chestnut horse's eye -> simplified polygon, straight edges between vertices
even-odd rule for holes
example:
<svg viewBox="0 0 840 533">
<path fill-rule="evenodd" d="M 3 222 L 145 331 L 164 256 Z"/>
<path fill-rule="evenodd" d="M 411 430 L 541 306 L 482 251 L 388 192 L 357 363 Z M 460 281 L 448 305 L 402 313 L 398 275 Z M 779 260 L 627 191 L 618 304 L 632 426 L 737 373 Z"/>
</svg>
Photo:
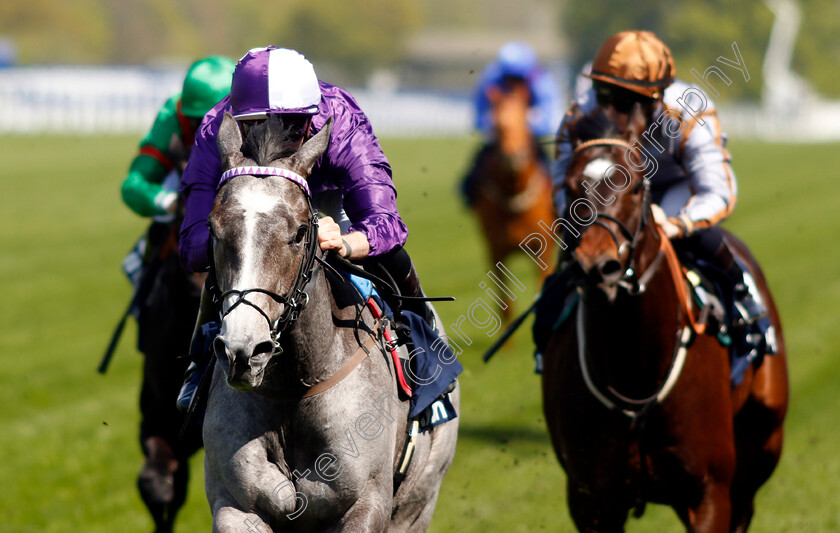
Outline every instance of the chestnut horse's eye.
<svg viewBox="0 0 840 533">
<path fill-rule="evenodd" d="M 308 231 L 308 226 L 303 225 L 298 228 L 298 229 L 294 239 L 294 243 L 298 244 L 302 242 L 306 235 Z"/>
</svg>

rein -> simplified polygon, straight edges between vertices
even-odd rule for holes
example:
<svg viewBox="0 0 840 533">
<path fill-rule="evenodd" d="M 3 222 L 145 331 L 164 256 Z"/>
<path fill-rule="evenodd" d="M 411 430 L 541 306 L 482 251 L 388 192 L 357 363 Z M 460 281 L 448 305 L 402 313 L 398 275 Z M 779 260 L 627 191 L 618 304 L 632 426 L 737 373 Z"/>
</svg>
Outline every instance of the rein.
<svg viewBox="0 0 840 533">
<path fill-rule="evenodd" d="M 584 382 L 587 388 L 597 400 L 609 410 L 618 411 L 634 420 L 646 412 L 653 404 L 663 402 L 671 392 L 682 372 L 687 355 L 687 350 L 693 338 L 693 332 L 690 325 L 684 327 L 678 331 L 674 351 L 666 378 L 655 392 L 646 398 L 638 399 L 632 399 L 621 394 L 609 385 L 606 392 L 601 391 L 592 379 L 589 369 L 586 346 L 586 337 L 583 299 L 578 304 L 576 328 L 578 351 L 578 359 Z"/>
<path fill-rule="evenodd" d="M 689 324 L 677 331 L 675 346 L 665 379 L 654 393 L 645 398 L 637 399 L 626 397 L 610 386 L 604 391 L 598 388 L 590 374 L 586 346 L 586 337 L 583 298 L 578 305 L 576 328 L 579 364 L 585 385 L 595 398 L 609 410 L 618 411 L 635 421 L 647 412 L 650 407 L 665 400 L 672 390 L 682 372 L 687 354 L 687 350 L 698 328 L 694 321 L 686 295 L 678 290 L 678 312 L 686 315 Z M 626 289 L 630 295 L 640 295 L 645 292 L 650 281 L 666 258 L 669 269 L 676 272 L 676 283 L 681 279 L 681 273 L 674 253 L 662 229 L 655 227 L 660 243 L 658 253 L 640 276 L 636 271 L 637 260 L 635 252 L 649 222 L 651 198 L 650 181 L 645 178 L 639 186 L 642 194 L 642 212 L 634 232 L 630 231 L 622 221 L 610 215 L 596 213 L 596 220 L 591 224 L 600 226 L 609 233 L 618 250 L 619 259 L 626 250 L 627 257 L 623 266 L 623 273 L 617 284 Z M 622 139 L 599 138 L 587 141 L 574 148 L 575 155 L 591 147 L 609 145 L 630 148 L 630 144 Z M 620 242 L 617 233 L 599 218 L 616 225 L 625 242 Z"/>
</svg>

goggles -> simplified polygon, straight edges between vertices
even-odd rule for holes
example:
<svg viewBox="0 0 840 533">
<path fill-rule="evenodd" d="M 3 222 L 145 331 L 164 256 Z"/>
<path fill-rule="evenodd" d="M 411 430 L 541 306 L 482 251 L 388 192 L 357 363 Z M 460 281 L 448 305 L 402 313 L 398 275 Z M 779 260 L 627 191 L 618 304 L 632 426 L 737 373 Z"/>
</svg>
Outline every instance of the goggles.
<svg viewBox="0 0 840 533">
<path fill-rule="evenodd" d="M 605 108 L 611 105 L 620 113 L 628 114 L 632 111 L 635 104 L 640 103 L 643 107 L 648 104 L 652 103 L 653 99 L 643 95 L 618 86 L 605 83 L 598 81 L 593 81 L 593 87 L 595 91 L 598 105 Z"/>
</svg>

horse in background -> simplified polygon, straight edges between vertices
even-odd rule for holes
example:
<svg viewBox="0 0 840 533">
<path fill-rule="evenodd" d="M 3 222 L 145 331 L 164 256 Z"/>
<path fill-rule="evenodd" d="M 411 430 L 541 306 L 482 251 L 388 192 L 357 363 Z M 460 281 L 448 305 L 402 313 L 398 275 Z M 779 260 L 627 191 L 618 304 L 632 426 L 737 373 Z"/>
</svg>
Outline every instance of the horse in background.
<svg viewBox="0 0 840 533">
<path fill-rule="evenodd" d="M 628 512 L 632 507 L 640 517 L 646 501 L 671 505 L 689 532 L 746 532 L 754 511 L 754 495 L 775 469 L 781 454 L 788 393 L 785 344 L 778 312 L 761 270 L 745 245 L 727 233 L 726 238 L 735 254 L 747 265 L 759 288 L 779 343 L 776 355 L 765 355 L 761 366 L 750 365 L 738 386 L 731 383 L 729 350 L 698 323 L 674 248 L 652 217 L 650 187 L 637 170 L 631 172 L 620 193 L 613 187 L 601 194 L 616 195 L 616 202 L 606 207 L 599 205 L 592 224 L 584 228 L 573 256 L 579 300 L 576 308 L 551 336 L 546 349 L 542 378 L 544 410 L 555 452 L 567 475 L 568 505 L 575 524 L 580 531 L 623 531 Z M 564 185 L 569 202 L 584 198 L 597 203 L 583 185 L 586 165 L 601 158 L 598 169 L 624 163 L 624 152 L 641 136 L 646 122 L 637 109 L 624 136 L 593 127 L 592 117 L 574 116 L 571 133 L 575 150 Z M 596 133 L 583 138 L 577 135 L 584 130 Z"/>
<path fill-rule="evenodd" d="M 140 440 L 145 460 L 136 480 L 139 493 L 155 524 L 155 533 L 168 533 L 173 530 L 176 518 L 187 497 L 189 477 L 189 459 L 202 445 L 200 431 L 192 427 L 182 433 L 186 415 L 176 408 L 176 401 L 189 360 L 185 356 L 189 351 L 202 287 L 205 275 L 189 273 L 181 266 L 178 251 L 178 235 L 183 216 L 183 206 L 180 202 L 174 218 L 154 221 L 146 233 L 142 273 L 136 287 L 134 310 L 138 323 L 138 350 L 144 354 L 143 377 L 140 394 Z M 175 169 L 166 177 L 169 188 L 176 188 L 189 157 L 189 147 L 185 147 L 179 138 L 173 135 L 169 150 Z"/>
<path fill-rule="evenodd" d="M 221 300 L 223 318 L 220 335 L 212 342 L 217 361 L 212 379 L 204 424 L 206 490 L 216 532 L 276 531 L 425 531 L 431 520 L 440 486 L 454 456 L 458 428 L 457 419 L 421 431 L 408 418 L 408 402 L 399 400 L 394 360 L 381 351 L 384 341 L 378 333 L 383 324 L 358 298 L 343 303 L 333 294 L 325 272 L 341 279 L 321 258 L 317 240 L 317 220 L 304 179 L 328 145 L 331 121 L 293 154 L 283 148 L 289 133 L 276 115 L 249 130 L 246 146 L 255 147 L 244 156 L 242 135 L 233 117 L 226 113 L 219 130 L 218 143 L 225 170 L 242 173 L 222 183 L 208 221 L 213 238 L 213 262 Z M 456 380 L 450 397 L 457 411 L 459 391 Z M 255 178 L 255 171 L 276 174 Z"/>
<path fill-rule="evenodd" d="M 491 266 L 503 260 L 511 253 L 521 251 L 520 245 L 533 233 L 540 232 L 539 221 L 550 224 L 555 218 L 550 174 L 538 143 L 532 134 L 528 122 L 530 93 L 525 80 L 510 79 L 505 90 L 493 86 L 487 95 L 491 103 L 495 131 L 494 140 L 479 151 L 469 179 L 474 197 L 472 206 L 477 215 L 487 244 Z M 502 295 L 502 314 L 507 322 L 512 313 L 511 301 L 506 295 Z M 543 257 L 553 257 L 554 242 L 546 238 L 548 249 L 539 251 Z M 551 268 L 539 269 L 540 281 L 544 280 Z"/>
</svg>

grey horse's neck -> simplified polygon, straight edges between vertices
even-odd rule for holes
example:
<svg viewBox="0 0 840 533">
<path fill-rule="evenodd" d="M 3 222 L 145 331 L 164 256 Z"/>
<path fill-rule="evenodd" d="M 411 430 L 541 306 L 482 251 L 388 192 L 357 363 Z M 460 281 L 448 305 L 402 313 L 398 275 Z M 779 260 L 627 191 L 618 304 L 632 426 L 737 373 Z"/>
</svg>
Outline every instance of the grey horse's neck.
<svg viewBox="0 0 840 533">
<path fill-rule="evenodd" d="M 290 353 L 284 353 L 282 357 L 288 357 L 294 361 L 293 369 L 298 383 L 308 386 L 321 382 L 332 376 L 355 351 L 358 345 L 355 339 L 353 328 L 356 311 L 354 307 L 338 309 L 325 276 L 321 270 L 309 296 L 309 303 L 305 306 L 297 320 L 286 333 L 288 339 L 283 344 Z"/>
</svg>

